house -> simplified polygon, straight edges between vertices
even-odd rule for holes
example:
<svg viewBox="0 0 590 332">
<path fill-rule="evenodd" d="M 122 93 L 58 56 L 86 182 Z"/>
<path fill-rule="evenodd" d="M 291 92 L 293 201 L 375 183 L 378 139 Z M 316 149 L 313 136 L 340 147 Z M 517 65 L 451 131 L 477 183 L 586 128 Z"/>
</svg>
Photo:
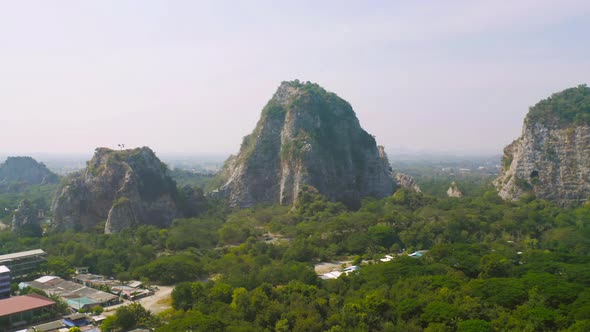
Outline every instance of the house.
<svg viewBox="0 0 590 332">
<path fill-rule="evenodd" d="M 29 294 L 0 300 L 0 327 L 8 327 L 11 329 L 26 325 L 41 320 L 45 320 L 55 315 L 56 306 L 56 302 L 37 294 Z"/>
<path fill-rule="evenodd" d="M 28 329 L 27 331 L 36 332 L 56 332 L 65 327 L 65 326 L 61 320 L 58 320 L 50 322 L 34 326 L 33 327 Z"/>
<path fill-rule="evenodd" d="M 332 279 L 336 279 L 341 276 L 343 272 L 337 271 L 334 271 L 327 273 L 320 276 L 321 279 L 325 280 Z"/>
<path fill-rule="evenodd" d="M 416 251 L 411 254 L 409 254 L 409 256 L 415 258 L 419 258 L 423 256 L 427 251 L 428 253 L 428 250 L 418 250 L 420 251 Z"/>
<path fill-rule="evenodd" d="M 77 311 L 83 310 L 87 312 L 96 307 L 100 306 L 100 303 L 97 302 L 87 297 L 78 297 L 80 298 L 75 298 L 67 299 L 66 302 L 70 308 L 71 308 Z"/>
<path fill-rule="evenodd" d="M 143 285 L 141 281 L 137 281 L 133 280 L 131 281 L 126 285 L 132 288 L 139 288 Z"/>
<path fill-rule="evenodd" d="M 354 265 L 349 267 L 348 267 L 343 270 L 343 274 L 344 273 L 347 275 L 351 273 L 359 270 L 359 266 Z"/>
<path fill-rule="evenodd" d="M 84 314 L 78 313 L 77 313 L 69 315 L 63 317 L 63 322 L 66 326 L 71 328 L 72 327 L 77 326 L 77 327 L 89 325 L 90 323 L 86 315 Z"/>
<path fill-rule="evenodd" d="M 385 255 L 385 257 L 379 260 L 382 262 L 388 262 L 392 260 L 393 260 L 394 257 L 390 255 Z"/>
<path fill-rule="evenodd" d="M 112 305 L 120 302 L 118 296 L 98 290 L 84 286 L 74 282 L 64 280 L 58 277 L 52 276 L 44 276 L 33 281 L 25 283 L 21 286 L 28 286 L 32 288 L 39 289 L 50 295 L 55 295 L 60 297 L 70 305 L 73 309 L 78 310 L 82 309 L 85 305 L 89 308 L 99 305 L 104 307 Z"/>
<path fill-rule="evenodd" d="M 106 316 L 104 315 L 96 315 L 98 316 L 94 316 L 91 318 L 95 325 L 100 326 L 102 323 L 106 318 Z"/>
<path fill-rule="evenodd" d="M 89 325 L 81 327 L 80 326 L 80 331 L 83 332 L 101 332 L 100 328 Z"/>
<path fill-rule="evenodd" d="M 122 285 L 118 285 L 120 286 L 113 286 L 111 289 L 112 292 L 126 299 L 131 300 L 136 300 L 155 294 L 152 291 L 143 289 L 139 289 L 128 286 Z"/>
</svg>

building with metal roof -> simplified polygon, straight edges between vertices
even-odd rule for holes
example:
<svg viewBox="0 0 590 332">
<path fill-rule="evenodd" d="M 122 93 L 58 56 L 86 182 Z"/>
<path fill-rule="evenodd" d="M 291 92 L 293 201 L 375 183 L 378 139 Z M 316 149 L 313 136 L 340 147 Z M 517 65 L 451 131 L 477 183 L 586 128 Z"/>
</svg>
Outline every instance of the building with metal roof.
<svg viewBox="0 0 590 332">
<path fill-rule="evenodd" d="M 69 307 L 73 308 L 74 310 L 78 311 L 82 309 L 86 311 L 88 311 L 91 309 L 95 307 L 100 306 L 100 303 L 93 300 L 87 297 L 78 297 L 80 298 L 67 299 L 66 301 Z"/>
<path fill-rule="evenodd" d="M 58 331 L 63 328 L 65 327 L 65 326 L 62 321 L 63 320 L 58 320 L 50 322 L 34 326 L 26 330 L 29 332 L 51 332 Z"/>
<path fill-rule="evenodd" d="M 42 318 L 45 319 L 49 318 L 55 314 L 56 302 L 37 294 L 29 294 L 0 300 L 0 327 L 8 327 L 9 330 L 32 323 Z"/>
<path fill-rule="evenodd" d="M 32 250 L 8 254 L 0 255 L 0 265 L 3 265 L 10 269 L 13 278 L 20 278 L 39 271 L 41 263 L 45 262 L 47 258 L 47 254 L 41 249 L 35 249 L 37 250 Z"/>
<path fill-rule="evenodd" d="M 74 282 L 65 280 L 58 277 L 49 276 L 45 276 L 30 282 L 24 283 L 29 287 L 41 290 L 50 295 L 55 295 L 60 297 L 69 304 L 71 308 L 78 310 L 85 305 L 89 307 L 100 305 L 104 307 L 118 303 L 119 303 L 119 296 L 95 289 L 84 286 Z M 85 298 L 90 299 L 87 302 Z M 78 305 L 79 302 L 81 306 Z"/>
</svg>

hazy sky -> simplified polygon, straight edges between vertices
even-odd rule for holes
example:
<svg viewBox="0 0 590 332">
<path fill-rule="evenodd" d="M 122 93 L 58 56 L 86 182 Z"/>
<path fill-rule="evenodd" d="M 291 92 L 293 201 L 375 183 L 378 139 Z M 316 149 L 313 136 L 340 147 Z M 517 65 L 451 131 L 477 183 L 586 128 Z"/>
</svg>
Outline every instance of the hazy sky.
<svg viewBox="0 0 590 332">
<path fill-rule="evenodd" d="M 237 152 L 243 136 L 252 130 L 262 109 L 282 80 L 296 79 L 315 82 L 352 103 L 362 126 L 388 148 L 461 152 L 472 151 L 499 153 L 505 145 L 518 136 L 528 107 L 555 92 L 590 81 L 590 0 L 450 1 L 132 1 L 52 1 L 0 0 L 0 152 L 20 153 L 43 152 L 89 152 L 98 146 L 149 146 L 159 153 Z"/>
</svg>

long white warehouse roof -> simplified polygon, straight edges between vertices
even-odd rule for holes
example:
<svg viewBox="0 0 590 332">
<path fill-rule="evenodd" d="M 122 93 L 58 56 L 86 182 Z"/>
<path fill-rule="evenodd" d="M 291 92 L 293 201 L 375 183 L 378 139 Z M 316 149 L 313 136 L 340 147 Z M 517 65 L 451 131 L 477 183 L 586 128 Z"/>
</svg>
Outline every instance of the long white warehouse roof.
<svg viewBox="0 0 590 332">
<path fill-rule="evenodd" d="M 0 262 L 7 261 L 15 259 L 23 258 L 42 254 L 46 254 L 43 250 L 39 249 L 34 249 L 36 250 L 32 250 L 14 253 L 2 255 L 0 255 Z"/>
</svg>

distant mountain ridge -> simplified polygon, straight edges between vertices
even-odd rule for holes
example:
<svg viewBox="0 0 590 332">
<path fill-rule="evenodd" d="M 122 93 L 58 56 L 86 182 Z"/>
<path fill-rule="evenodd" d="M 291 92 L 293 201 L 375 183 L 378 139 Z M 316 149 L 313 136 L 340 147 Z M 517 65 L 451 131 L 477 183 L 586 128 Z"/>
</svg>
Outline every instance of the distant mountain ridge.
<svg viewBox="0 0 590 332">
<path fill-rule="evenodd" d="M 43 163 L 37 161 L 31 157 L 25 156 L 19 156 L 17 157 L 7 157 L 6 161 L 0 165 L 0 190 L 16 191 L 20 190 L 24 187 L 32 185 L 50 184 L 59 182 L 59 177 L 48 169 Z"/>
</svg>

